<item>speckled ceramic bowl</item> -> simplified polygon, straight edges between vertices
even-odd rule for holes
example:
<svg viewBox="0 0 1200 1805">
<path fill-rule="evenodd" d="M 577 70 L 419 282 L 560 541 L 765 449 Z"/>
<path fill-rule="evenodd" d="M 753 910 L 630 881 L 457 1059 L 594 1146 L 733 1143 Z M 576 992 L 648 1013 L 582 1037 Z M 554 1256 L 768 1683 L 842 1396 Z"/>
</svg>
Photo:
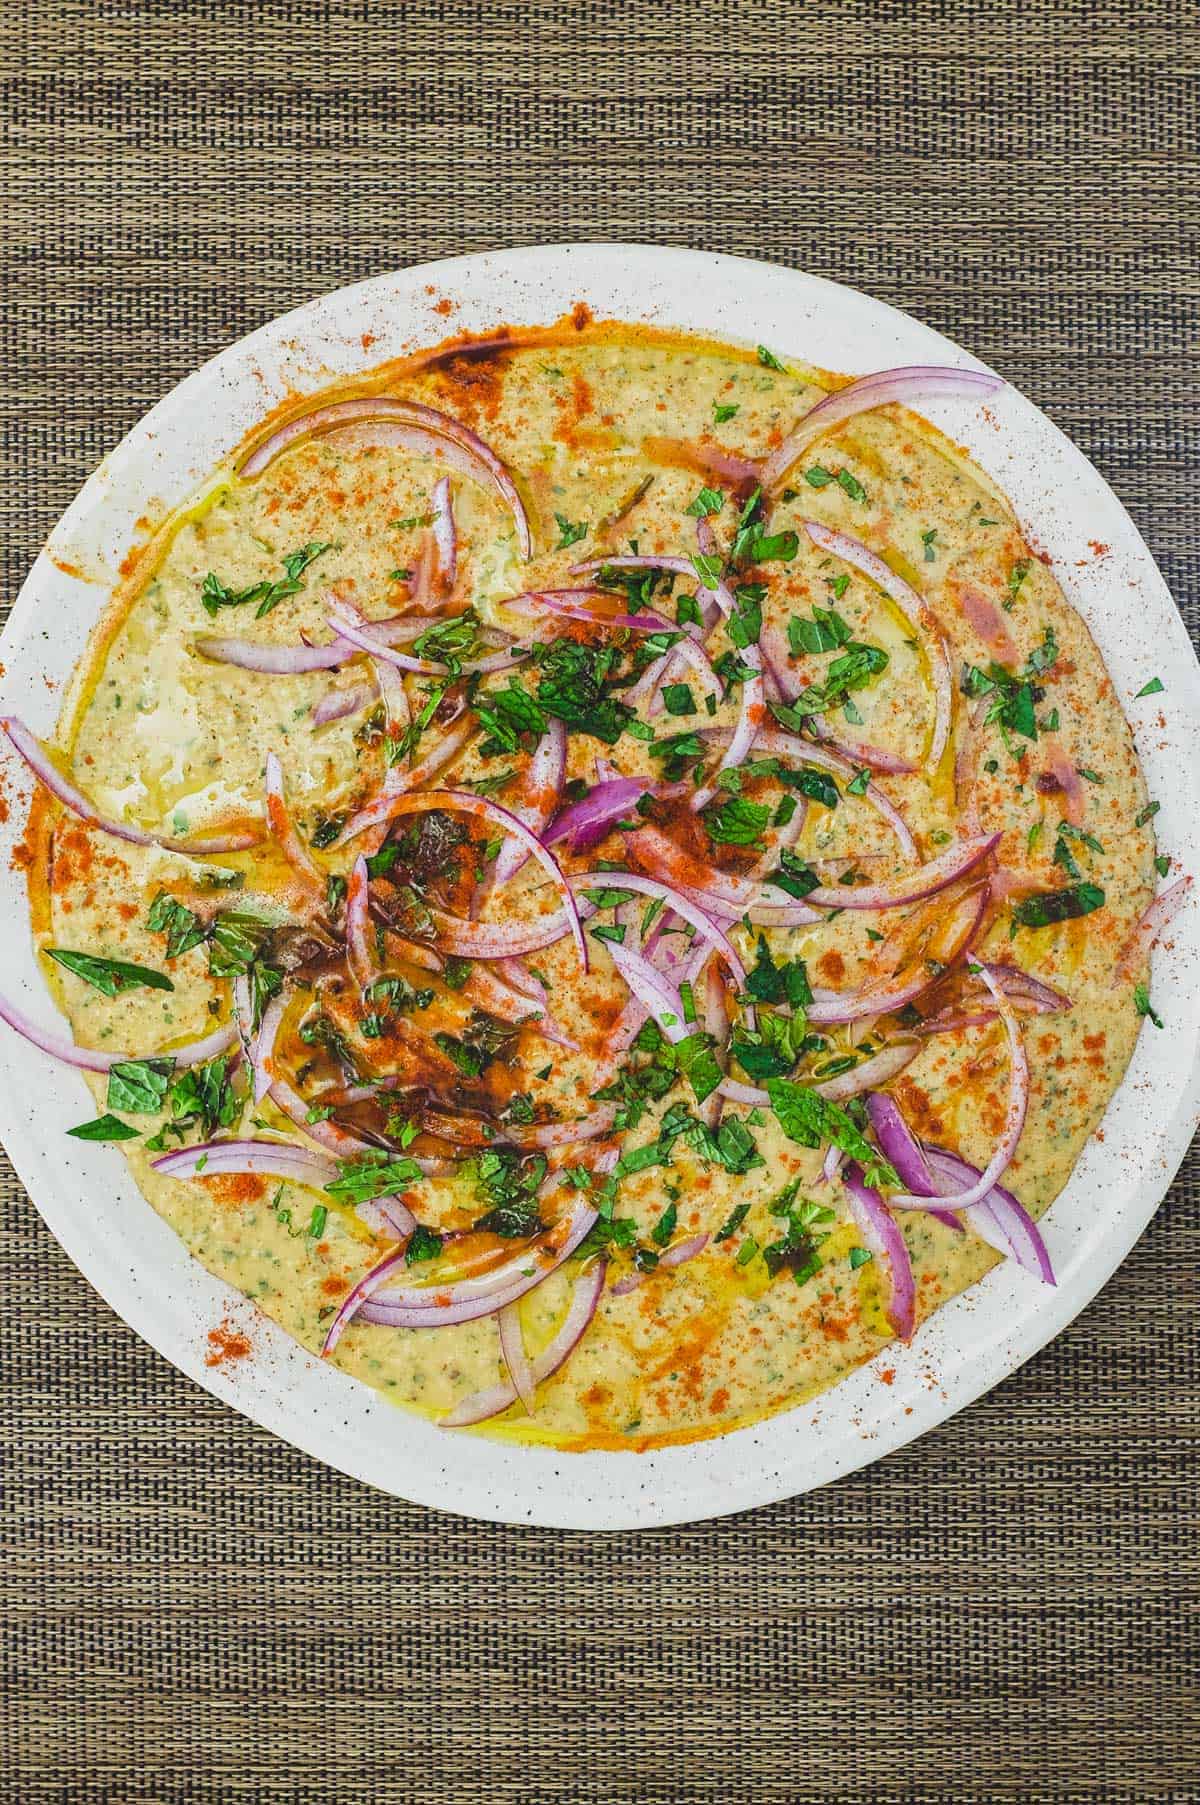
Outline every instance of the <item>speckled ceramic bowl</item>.
<svg viewBox="0 0 1200 1805">
<path fill-rule="evenodd" d="M 718 1439 L 644 1453 L 565 1454 L 441 1431 L 316 1360 L 194 1260 L 137 1191 L 118 1150 L 65 1138 L 87 1102 L 81 1080 L 5 1032 L 0 1040 L 0 1135 L 45 1221 L 87 1278 L 132 1327 L 199 1384 L 319 1459 L 398 1495 L 449 1511 L 509 1521 L 615 1530 L 720 1515 L 810 1489 L 890 1452 L 994 1386 L 1057 1333 L 1098 1291 L 1152 1216 L 1192 1137 L 1200 1092 L 1200 906 L 1190 904 L 1154 957 L 1155 993 L 1170 999 L 1164 1031 L 1144 1030 L 1126 1078 L 1043 1227 L 1060 1280 L 1050 1291 L 1008 1262 L 936 1313 L 907 1348 L 897 1345 L 814 1402 Z M 34 565 L 0 643 L 0 702 L 49 735 L 65 682 L 82 651 L 121 559 L 144 528 L 184 497 L 277 399 L 464 331 L 554 321 L 582 299 L 596 315 L 715 333 L 853 373 L 897 364 L 975 361 L 938 334 L 867 296 L 794 271 L 694 251 L 620 244 L 510 250 L 428 265 L 342 289 L 272 323 L 206 364 L 153 409 L 91 477 Z M 967 447 L 1004 490 L 1097 639 L 1131 720 L 1158 814 L 1159 843 L 1189 871 L 1200 871 L 1200 674 L 1180 618 L 1139 534 L 1101 476 L 1042 413 L 1010 389 L 982 413 L 951 402 L 921 410 Z M 0 988 L 45 1019 L 53 1013 L 31 949 L 23 879 L 8 860 L 25 811 L 16 805 L 0 839 Z M 210 1367 L 208 1331 L 224 1319 L 248 1332 L 252 1356 Z M 12 799 L 28 794 L 15 757 L 4 755 L 2 774 Z M 1157 673 L 1167 691 L 1136 702 L 1136 692 Z M 65 1423 L 80 1400 L 61 1399 Z"/>
</svg>

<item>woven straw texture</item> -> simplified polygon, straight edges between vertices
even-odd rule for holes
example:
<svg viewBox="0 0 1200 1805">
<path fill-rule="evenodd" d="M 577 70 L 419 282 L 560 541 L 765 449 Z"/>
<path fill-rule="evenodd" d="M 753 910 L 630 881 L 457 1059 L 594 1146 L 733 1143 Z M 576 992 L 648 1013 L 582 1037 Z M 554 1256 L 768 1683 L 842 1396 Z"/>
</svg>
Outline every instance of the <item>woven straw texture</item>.
<svg viewBox="0 0 1200 1805">
<path fill-rule="evenodd" d="M 60 1253 L 10 1172 L 2 1169 L 5 1660 L 0 1796 L 17 1801 L 204 1802 L 553 1802 L 1185 1800 L 1197 1792 L 1195 1483 L 1200 1165 L 1193 1156 L 1140 1245 L 1082 1319 L 1016 1376 L 937 1433 L 831 1489 L 736 1520 L 615 1539 L 477 1526 L 395 1502 L 321 1468 L 197 1390 L 114 1318 Z M 88 470 L 160 393 L 236 336 L 313 294 L 397 265 L 503 244 L 583 238 L 654 239 L 757 255 L 859 285 L 955 336 L 1033 395 L 1101 467 L 1141 525 L 1193 627 L 1200 623 L 1196 527 L 1197 6 L 1086 0 L 814 5 L 700 0 L 352 5 L 320 0 L 25 2 L 2 10 L 5 103 L 0 540 L 8 595 Z"/>
</svg>

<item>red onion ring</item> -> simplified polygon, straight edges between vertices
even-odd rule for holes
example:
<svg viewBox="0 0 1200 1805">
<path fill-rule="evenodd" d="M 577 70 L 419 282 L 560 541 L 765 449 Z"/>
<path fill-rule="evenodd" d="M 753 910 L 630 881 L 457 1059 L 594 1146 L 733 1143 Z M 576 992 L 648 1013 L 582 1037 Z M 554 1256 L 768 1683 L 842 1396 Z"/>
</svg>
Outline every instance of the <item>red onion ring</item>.
<svg viewBox="0 0 1200 1805">
<path fill-rule="evenodd" d="M 62 775 L 34 735 L 14 716 L 0 717 L 0 722 L 15 749 L 41 784 L 69 811 L 85 822 L 126 843 L 143 846 L 154 846 L 186 856 L 204 857 L 247 849 L 259 843 L 259 835 L 251 833 L 214 837 L 190 841 L 145 831 L 104 816 L 77 787 Z"/>
<path fill-rule="evenodd" d="M 587 605 L 579 598 L 590 598 L 594 601 L 612 602 L 611 592 L 590 588 L 560 590 L 528 591 L 503 600 L 500 605 L 522 613 L 536 615 L 541 612 L 549 612 L 604 628 L 644 633 L 681 631 L 672 621 L 649 610 L 643 610 L 634 616 L 628 613 L 604 614 Z"/>
<path fill-rule="evenodd" d="M 183 1179 L 232 1174 L 253 1174 L 306 1185 L 314 1189 L 323 1189 L 337 1177 L 337 1163 L 324 1155 L 288 1142 L 252 1139 L 214 1140 L 173 1151 L 152 1161 L 153 1168 L 163 1176 Z"/>
<path fill-rule="evenodd" d="M 718 953 L 730 971 L 739 989 L 744 988 L 746 977 L 745 968 L 740 957 L 719 923 L 681 891 L 655 879 L 636 873 L 622 871 L 618 874 L 595 871 L 571 875 L 568 881 L 572 887 L 610 887 L 616 882 L 624 889 L 628 889 L 666 902 L 676 914 L 691 925 L 706 943 Z"/>
<path fill-rule="evenodd" d="M 706 1232 L 696 1234 L 670 1247 L 659 1258 L 658 1269 L 672 1269 L 687 1262 L 696 1257 L 703 1251 L 710 1239 L 710 1234 Z"/>
<path fill-rule="evenodd" d="M 900 878 L 887 883 L 861 887 L 816 888 L 807 895 L 806 902 L 817 907 L 858 910 L 881 910 L 919 901 L 940 891 L 975 867 L 995 849 L 1001 838 L 999 832 L 987 836 L 960 841 L 938 857 Z"/>
<path fill-rule="evenodd" d="M 856 1067 L 810 1086 L 815 1093 L 830 1101 L 841 1101 L 889 1081 L 914 1060 L 920 1050 L 919 1045 L 906 1041 L 897 1041 L 888 1045 Z M 770 1105 L 769 1093 L 764 1089 L 727 1078 L 719 1088 L 719 1093 L 731 1101 L 751 1107 Z"/>
<path fill-rule="evenodd" d="M 301 438 L 368 423 L 383 426 L 382 442 L 399 443 L 406 448 L 424 452 L 445 447 L 448 463 L 482 486 L 494 488 L 509 507 L 524 559 L 532 557 L 532 536 L 526 511 L 510 473 L 489 446 L 460 422 L 426 405 L 376 395 L 313 408 L 279 427 L 243 461 L 238 473 L 245 481 L 258 477 L 286 447 Z"/>
<path fill-rule="evenodd" d="M 345 920 L 348 961 L 352 975 L 364 990 L 379 973 L 369 945 L 369 881 L 365 857 L 358 855 L 348 878 L 345 908 Z"/>
<path fill-rule="evenodd" d="M 1081 827 L 1084 820 L 1086 801 L 1083 784 L 1072 761 L 1063 752 L 1053 751 L 1048 761 L 1048 771 L 1058 784 L 1058 792 L 1062 806 L 1062 817 L 1075 827 Z"/>
<path fill-rule="evenodd" d="M 360 683 L 330 690 L 314 706 L 311 717 L 314 726 L 324 726 L 367 707 L 374 699 L 376 691 L 370 684 Z"/>
<path fill-rule="evenodd" d="M 298 675 L 338 668 L 357 655 L 357 648 L 340 636 L 323 646 L 265 644 L 229 636 L 223 637 L 207 636 L 195 641 L 196 651 L 208 661 L 234 666 L 261 674 L 278 675 Z"/>
<path fill-rule="evenodd" d="M 684 1007 L 678 989 L 642 955 L 617 943 L 610 943 L 607 948 L 613 963 L 632 994 L 654 1019 L 669 1042 L 677 1043 L 685 1038 L 688 1032 L 684 1017 Z"/>
<path fill-rule="evenodd" d="M 729 1037 L 730 1017 L 726 989 L 717 963 L 714 959 L 707 966 L 705 974 L 704 1029 L 718 1049 L 724 1048 Z M 699 1107 L 699 1117 L 709 1129 L 716 1129 L 722 1112 L 723 1100 L 718 1087 Z"/>
<path fill-rule="evenodd" d="M 1028 1064 L 1018 1022 L 1005 994 L 986 967 L 976 967 L 991 995 L 1007 1036 L 1010 1059 L 1010 1092 L 1003 1134 L 984 1171 L 964 1193 L 946 1196 L 946 1208 L 960 1210 L 979 1202 L 987 1196 L 1011 1163 L 1023 1131 L 1028 1107 L 1030 1087 Z M 921 1207 L 921 1200 L 900 1192 L 889 1199 L 892 1208 Z"/>
<path fill-rule="evenodd" d="M 382 787 L 373 799 L 349 819 L 332 844 L 339 848 L 362 833 L 391 819 L 390 810 L 397 795 L 416 790 L 451 763 L 473 734 L 474 728 L 469 715 L 451 726 L 443 737 L 421 763 L 404 772 L 397 766 L 390 767 Z"/>
<path fill-rule="evenodd" d="M 414 657 L 397 651 L 369 631 L 369 626 L 360 625 L 344 608 L 334 607 L 327 617 L 331 629 L 356 649 L 369 654 L 373 659 L 391 664 L 398 670 L 421 675 L 445 677 L 448 671 L 445 664 Z M 497 651 L 482 658 L 465 663 L 462 667 L 463 674 L 482 674 L 513 667 L 527 659 L 527 653 L 518 649 Z"/>
<path fill-rule="evenodd" d="M 1192 880 L 1190 876 L 1183 876 L 1162 892 L 1150 903 L 1124 943 L 1114 967 L 1114 982 L 1127 982 L 1145 962 L 1154 943 L 1173 919 L 1178 910 L 1186 900 Z"/>
<path fill-rule="evenodd" d="M 890 1294 L 885 1308 L 893 1329 L 903 1341 L 911 1340 L 916 1324 L 916 1286 L 906 1242 L 898 1225 L 877 1191 L 865 1183 L 861 1167 L 849 1160 L 843 1167 L 842 1178 L 844 1192 L 861 1237 L 879 1261 L 889 1280 Z"/>
<path fill-rule="evenodd" d="M 606 837 L 617 821 L 627 816 L 643 793 L 664 799 L 676 797 L 691 790 L 687 783 L 665 784 L 639 776 L 615 776 L 601 781 L 580 801 L 569 805 L 555 816 L 542 836 L 546 844 L 553 844 L 562 839 L 569 840 L 576 854 L 589 850 Z"/>
<path fill-rule="evenodd" d="M 293 824 L 285 799 L 282 768 L 277 755 L 271 750 L 266 754 L 266 816 L 272 835 L 279 845 L 289 866 L 310 896 L 323 904 L 326 892 L 325 878 L 301 840 Z"/>
<path fill-rule="evenodd" d="M 889 597 L 924 641 L 935 699 L 935 715 L 929 751 L 925 761 L 926 769 L 933 772 L 940 763 L 950 736 L 953 704 L 953 676 L 945 640 L 929 607 L 913 588 L 897 575 L 884 560 L 853 536 L 827 528 L 815 521 L 806 520 L 803 524 L 810 539 L 823 550 L 849 564 L 867 577 Z"/>
<path fill-rule="evenodd" d="M 519 1306 L 515 1303 L 504 1306 L 497 1315 L 501 1354 L 514 1389 L 530 1415 L 534 1414 L 536 1383 L 531 1364 L 525 1351 L 520 1322 Z"/>
<path fill-rule="evenodd" d="M 448 594 L 453 590 L 457 573 L 457 535 L 453 512 L 449 479 L 443 475 L 434 485 L 431 498 L 433 514 L 432 535 L 436 558 L 434 581 L 439 593 Z"/>
<path fill-rule="evenodd" d="M 513 804 L 513 811 L 544 844 L 550 844 L 546 829 L 560 798 L 566 772 L 567 740 L 565 724 L 559 718 L 551 718 L 531 757 L 524 784 L 529 799 Z M 510 839 L 501 848 L 491 872 L 491 889 L 499 889 L 520 871 L 529 857 L 527 850 Z"/>
<path fill-rule="evenodd" d="M 252 1001 L 249 980 L 243 973 L 234 979 L 233 991 L 235 1018 L 244 1049 L 253 1071 L 253 1100 L 257 1105 L 269 1091 L 272 1081 L 271 1058 L 279 1029 L 285 1014 L 288 1000 L 286 989 L 271 999 L 264 1010 L 258 1030 L 254 1030 Z"/>
<path fill-rule="evenodd" d="M 487 822 L 518 841 L 538 862 L 562 897 L 566 908 L 567 925 L 574 941 L 582 970 L 587 971 L 589 964 L 588 951 L 577 906 L 568 881 L 556 858 L 515 814 L 490 799 L 451 789 L 423 791 L 420 795 L 405 795 L 389 798 L 384 819 L 393 820 L 412 813 L 439 810 L 462 813 Z"/>
<path fill-rule="evenodd" d="M 997 1184 L 984 1199 L 964 1211 L 974 1231 L 990 1245 L 1047 1284 L 1057 1283 L 1048 1249 L 1036 1224 L 1011 1191 Z M 927 1144 L 922 1148 L 940 1194 L 955 1185 L 969 1184 L 979 1176 L 979 1170 L 958 1156 Z"/>
<path fill-rule="evenodd" d="M 1002 379 L 986 372 L 938 366 L 909 366 L 870 373 L 823 397 L 761 465 L 761 485 L 768 492 L 777 486 L 795 461 L 817 438 L 860 413 L 891 403 L 909 404 L 942 397 L 980 400 L 1004 386 Z"/>
<path fill-rule="evenodd" d="M 597 1216 L 595 1209 L 579 1200 L 569 1217 L 563 1219 L 550 1233 L 561 1231 L 558 1243 L 545 1263 L 539 1263 L 539 1254 L 550 1250 L 548 1243 L 540 1249 L 527 1248 L 505 1266 L 478 1277 L 449 1284 L 402 1288 L 389 1297 L 374 1296 L 361 1312 L 365 1319 L 388 1327 L 431 1328 L 450 1326 L 494 1314 L 499 1308 L 518 1299 L 537 1286 L 568 1259 L 588 1233 Z"/>
<path fill-rule="evenodd" d="M 935 1198 L 938 1190 L 921 1149 L 893 1098 L 881 1092 L 871 1092 L 866 1101 L 868 1115 L 880 1148 L 911 1192 L 922 1197 Z M 935 1209 L 928 1211 L 947 1227 L 962 1232 L 962 1224 L 953 1212 Z"/>
<path fill-rule="evenodd" d="M 712 589 L 701 584 L 695 566 L 689 558 L 676 555 L 650 555 L 624 554 L 590 560 L 572 567 L 571 575 L 589 575 L 602 569 L 657 569 L 687 576 L 697 583 L 696 595 L 701 607 L 717 606 L 723 615 L 729 615 L 736 606 L 732 593 L 722 579 Z"/>
<path fill-rule="evenodd" d="M 202 1039 L 177 1048 L 154 1052 L 104 1052 L 80 1047 L 73 1041 L 42 1028 L 9 1000 L 0 996 L 0 1019 L 25 1039 L 51 1057 L 77 1069 L 108 1073 L 117 1064 L 142 1062 L 149 1059 L 171 1058 L 178 1067 L 201 1064 L 227 1050 L 237 1037 L 237 1024 L 231 1021 Z"/>
<path fill-rule="evenodd" d="M 561 1328 L 543 1352 L 530 1363 L 533 1380 L 538 1385 L 557 1372 L 583 1337 L 594 1316 L 604 1289 L 607 1261 L 600 1259 L 577 1279 L 567 1316 Z M 516 1402 L 518 1393 L 512 1383 L 502 1383 L 477 1392 L 462 1401 L 442 1419 L 439 1426 L 445 1428 L 465 1427 L 495 1417 Z"/>
</svg>

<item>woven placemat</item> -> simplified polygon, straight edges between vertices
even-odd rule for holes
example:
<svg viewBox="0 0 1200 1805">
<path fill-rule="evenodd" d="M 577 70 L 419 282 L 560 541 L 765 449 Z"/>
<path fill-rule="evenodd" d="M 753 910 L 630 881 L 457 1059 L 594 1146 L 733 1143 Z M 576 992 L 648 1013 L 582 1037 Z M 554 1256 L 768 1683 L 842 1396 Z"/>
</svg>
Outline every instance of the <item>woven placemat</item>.
<svg viewBox="0 0 1200 1805">
<path fill-rule="evenodd" d="M 1175 1800 L 1197 1798 L 1195 1482 L 1200 1165 L 1193 1156 L 1135 1252 L 1081 1319 L 1013 1379 L 922 1442 L 818 1494 L 717 1524 L 618 1539 L 479 1526 L 404 1505 L 323 1469 L 200 1392 L 131 1334 L 69 1265 L 5 1166 L 2 1202 L 5 1668 L 0 1797 L 33 1802 L 543 1802 Z M 582 238 L 651 239 L 759 255 L 859 285 L 954 335 L 1036 398 L 1107 474 L 1142 528 L 1194 627 L 1200 595 L 1196 526 L 1197 10 L 1193 3 L 736 4 L 705 0 L 337 5 L 332 0 L 23 2 L 2 11 L 5 97 L 0 546 L 10 596 L 50 526 L 102 454 L 173 383 L 236 336 L 313 294 L 400 264 L 502 244 Z"/>
</svg>

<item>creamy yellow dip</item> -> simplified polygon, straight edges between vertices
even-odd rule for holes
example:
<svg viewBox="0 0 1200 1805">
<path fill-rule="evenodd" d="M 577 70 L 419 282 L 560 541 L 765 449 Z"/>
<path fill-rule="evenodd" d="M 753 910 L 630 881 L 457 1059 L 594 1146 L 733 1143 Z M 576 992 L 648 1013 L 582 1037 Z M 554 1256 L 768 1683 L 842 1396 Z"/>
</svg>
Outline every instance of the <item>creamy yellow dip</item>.
<svg viewBox="0 0 1200 1805">
<path fill-rule="evenodd" d="M 1006 1181 L 1035 1218 L 1053 1201 L 1122 1076 L 1140 1024 L 1131 983 L 1113 981 L 1118 951 L 1152 894 L 1154 842 L 1132 738 L 1096 647 L 993 484 L 966 456 L 913 413 L 891 406 L 857 415 L 806 450 L 770 502 L 763 531 L 798 535 L 794 553 L 729 575 L 762 584 L 766 638 L 796 689 L 824 683 L 835 651 L 789 653 L 788 621 L 832 609 L 854 640 L 887 653 L 886 669 L 823 718 L 833 738 L 882 747 L 916 769 L 873 779 L 913 829 L 923 861 L 941 856 L 970 826 L 1004 835 L 994 859 L 945 899 L 998 872 L 977 957 L 1014 963 L 1070 997 L 1070 1010 L 1019 1016 L 1032 1076 L 1028 1119 Z M 226 469 L 136 559 L 76 686 L 63 746 L 75 779 L 103 813 L 181 837 L 261 824 L 265 758 L 279 754 L 295 820 L 323 873 L 346 876 L 358 844 L 319 849 L 329 827 L 378 791 L 384 756 L 369 702 L 320 727 L 313 710 L 331 688 L 360 686 L 369 674 L 361 657 L 336 672 L 273 676 L 210 661 L 197 644 L 215 633 L 278 646 L 327 642 L 331 593 L 376 622 L 406 610 L 427 545 L 432 486 L 449 468 L 438 456 L 383 442 L 370 425 L 298 440 L 250 481 Z M 762 1163 L 734 1173 L 677 1140 L 666 1163 L 623 1177 L 615 1206 L 629 1244 L 609 1247 L 608 1285 L 588 1333 L 527 1414 L 517 1403 L 485 1432 L 573 1448 L 637 1448 L 714 1434 L 796 1404 L 879 1352 L 892 1337 L 884 1262 L 868 1257 L 839 1182 L 820 1183 L 822 1153 L 787 1139 L 771 1110 L 726 1103 L 723 1119 L 744 1122 Z M 694 501 L 704 485 L 724 498 L 710 524 L 726 551 L 740 507 L 720 455 L 761 458 L 839 378 L 734 347 L 582 320 L 555 331 L 455 347 L 373 373 L 327 397 L 395 393 L 471 425 L 515 476 L 533 522 L 534 558 L 522 560 L 511 514 L 497 494 L 450 470 L 459 570 L 437 606 L 529 643 L 590 634 L 574 622 L 513 612 L 505 598 L 581 585 L 571 566 L 607 551 L 689 556 L 697 547 Z M 231 1014 L 230 980 L 212 974 L 207 940 L 173 959 L 146 916 L 164 892 L 208 923 L 219 909 L 267 907 L 278 920 L 312 911 L 274 841 L 204 861 L 124 844 L 46 807 L 29 843 L 39 941 L 168 972 L 174 989 L 129 988 L 112 997 L 55 964 L 52 977 L 79 1043 L 149 1054 L 201 1036 Z M 389 1251 L 395 1236 L 322 1192 L 257 1176 L 164 1179 L 141 1138 L 124 1143 L 138 1185 L 195 1255 L 316 1352 L 346 1291 Z M 628 995 L 601 941 L 589 934 L 592 973 L 582 977 L 570 938 L 528 956 L 575 1051 L 524 1028 L 477 1080 L 432 1049 L 433 1034 L 462 1035 L 470 1003 L 384 945 L 387 967 L 438 994 L 404 1018 L 430 1048 L 427 1078 L 440 1097 L 499 1116 L 515 1092 L 561 1119 L 587 1116 L 607 1035 Z M 890 1088 L 915 1133 L 983 1167 L 1003 1128 L 1010 1060 L 995 1019 L 930 1036 Z M 331 1358 L 398 1403 L 436 1417 L 503 1376 L 495 1319 L 417 1331 L 352 1321 Z M 886 975 L 899 923 L 916 919 L 923 906 L 842 913 L 796 929 L 763 931 L 775 962 L 803 960 L 811 985 L 840 991 Z M 855 535 L 918 591 L 948 642 L 956 689 L 951 743 L 936 772 L 922 770 L 931 726 L 930 668 L 920 636 L 874 584 L 807 538 L 806 518 Z M 840 781 L 836 808 L 811 799 L 795 857 L 883 883 L 911 868 L 879 815 Z M 915 1272 L 918 1320 L 978 1279 L 998 1257 L 984 1242 L 911 1209 L 897 1215 Z M 979 720 L 996 696 L 964 696 L 961 672 L 997 660 L 1016 680 L 1048 642 L 1058 655 L 1037 674 L 1036 737 Z M 362 1035 L 363 1004 L 346 975 L 324 1005 L 365 1077 L 422 1075 L 404 1038 Z M 294 993 L 276 1055 L 310 1104 L 347 1083 L 329 1052 L 296 1033 L 317 1007 L 313 988 Z M 466 1231 L 489 1207 L 470 1165 L 404 1187 L 423 1226 Z M 790 1075 L 801 1083 L 914 1030 L 913 1015 L 830 1028 Z M 769 1208 L 789 1182 L 832 1214 L 813 1225 L 810 1275 L 763 1260 L 786 1226 Z M 597 755 L 625 774 L 663 775 L 648 740 L 625 732 L 613 745 L 570 731 L 567 778 L 593 784 Z M 560 1327 L 581 1265 L 571 1260 L 520 1302 L 525 1347 L 534 1356 Z M 511 771 L 495 799 L 518 804 L 531 749 L 484 757 L 479 730 L 439 781 L 463 789 Z M 1013 898 L 1089 883 L 1103 888 L 1103 906 L 1054 926 L 1017 926 Z M 484 919 L 509 924 L 558 905 L 533 861 L 485 905 Z M 202 598 L 210 572 L 227 596 L 281 580 L 289 553 L 324 545 L 261 619 L 253 602 L 206 612 Z M 659 736 L 736 721 L 740 685 L 709 716 L 700 684 L 685 671 L 697 713 L 640 715 Z M 613 1291 L 643 1257 L 724 1225 L 737 1209 L 737 1229 L 678 1267 L 648 1269 L 634 1289 Z M 480 1235 L 402 1273 L 405 1283 L 452 1279 L 460 1255 L 510 1257 L 514 1244 Z M 698 1105 L 683 1080 L 614 1142 L 626 1152 L 654 1141 L 664 1108 Z M 268 1099 L 219 1132 L 306 1141 Z M 569 871 L 627 857 L 620 831 L 580 857 L 558 846 Z M 650 599 L 670 622 L 698 579 L 678 576 Z M 969 979 L 958 966 L 920 1009 L 952 1009 Z M 712 841 L 712 864 L 745 873 L 756 852 Z M 661 810 L 661 831 L 687 839 L 686 801 Z M 759 776 L 742 793 L 778 806 L 784 789 Z M 116 1111 L 145 1138 L 168 1116 Z M 350 1130 L 383 1122 L 358 1105 L 337 1117 Z M 749 966 L 756 939 L 737 924 L 729 930 Z M 411 707 L 420 708 L 430 679 L 406 678 Z M 1082 773 L 1074 806 L 1054 773 Z M 575 1198 L 563 1189 L 544 1208 L 549 1221 Z M 453 1151 L 422 1134 L 409 1152 Z M 1082 810 L 1075 833 L 1059 830 L 1067 808 Z M 737 654 L 719 627 L 709 651 Z M 613 1139 L 577 1148 L 582 1164 Z"/>
</svg>

